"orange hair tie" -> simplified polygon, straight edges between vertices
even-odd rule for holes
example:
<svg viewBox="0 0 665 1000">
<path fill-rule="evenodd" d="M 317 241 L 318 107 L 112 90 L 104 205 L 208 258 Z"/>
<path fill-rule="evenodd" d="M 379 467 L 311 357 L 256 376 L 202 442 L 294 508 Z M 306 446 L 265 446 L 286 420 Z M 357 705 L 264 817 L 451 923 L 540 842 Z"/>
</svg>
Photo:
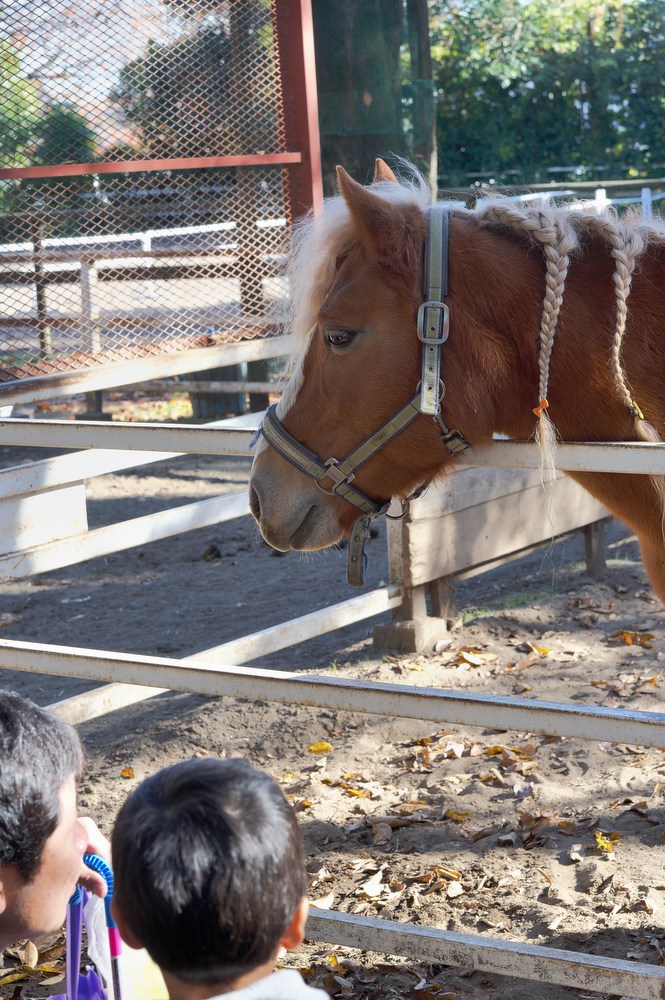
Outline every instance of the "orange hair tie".
<svg viewBox="0 0 665 1000">
<path fill-rule="evenodd" d="M 539 418 L 541 418 L 545 409 L 549 408 L 549 404 L 547 398 L 543 398 L 540 402 L 537 407 L 533 408 L 532 412 Z"/>
</svg>

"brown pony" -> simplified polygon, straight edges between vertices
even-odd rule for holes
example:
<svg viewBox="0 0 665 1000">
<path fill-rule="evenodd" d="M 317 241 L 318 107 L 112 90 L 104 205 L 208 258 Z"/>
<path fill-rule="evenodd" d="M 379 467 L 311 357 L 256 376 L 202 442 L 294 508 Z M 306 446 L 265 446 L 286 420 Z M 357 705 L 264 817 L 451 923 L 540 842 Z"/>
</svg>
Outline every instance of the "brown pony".
<svg viewBox="0 0 665 1000">
<path fill-rule="evenodd" d="M 450 334 L 442 349 L 442 417 L 448 427 L 458 428 L 471 447 L 489 443 L 494 433 L 540 441 L 547 465 L 555 460 L 546 452 L 557 438 L 568 441 L 660 440 L 665 434 L 665 226 L 654 220 L 522 204 L 498 198 L 473 211 L 450 206 L 449 294 Z M 276 411 L 278 425 L 319 459 L 343 458 L 413 396 L 421 379 L 421 344 L 416 335 L 416 318 L 423 299 L 423 262 L 428 229 L 429 190 L 418 176 L 401 183 L 380 160 L 371 186 L 360 186 L 338 167 L 340 196 L 326 200 L 322 214 L 297 225 L 291 255 L 292 330 L 299 345 L 289 383 Z M 265 539 L 277 549 L 319 549 L 337 542 L 358 517 L 358 510 L 334 492 L 332 479 L 319 484 L 261 440 L 250 480 L 250 504 Z M 352 485 L 380 506 L 388 497 L 405 494 L 451 469 L 456 458 L 442 447 L 441 425 L 421 414 L 358 469 Z M 637 533 L 647 573 L 657 594 L 665 602 L 665 560 L 662 477 L 577 472 L 571 476 Z"/>
</svg>

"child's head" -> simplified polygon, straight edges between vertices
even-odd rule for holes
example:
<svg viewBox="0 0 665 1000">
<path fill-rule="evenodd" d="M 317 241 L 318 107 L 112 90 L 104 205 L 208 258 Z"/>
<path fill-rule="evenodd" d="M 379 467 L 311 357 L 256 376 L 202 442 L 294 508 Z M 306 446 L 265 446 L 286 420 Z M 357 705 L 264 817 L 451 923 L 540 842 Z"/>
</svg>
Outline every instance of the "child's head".
<svg viewBox="0 0 665 1000">
<path fill-rule="evenodd" d="M 183 762 L 164 769 L 143 781 L 130 795 L 118 815 L 112 837 L 115 885 L 114 906 L 125 937 L 129 931 L 130 943 L 144 946 L 161 969 L 186 982 L 208 984 L 237 979 L 274 960 L 284 937 L 302 903 L 306 890 L 302 837 L 292 809 L 273 780 L 243 760 L 207 758 Z"/>
<path fill-rule="evenodd" d="M 68 780 L 80 780 L 83 764 L 83 754 L 80 741 L 74 729 L 53 715 L 17 693 L 2 691 L 0 695 L 0 866 L 15 864 L 23 879 L 28 883 L 34 879 L 40 867 L 45 844 L 58 825 L 61 809 L 60 793 Z"/>
<path fill-rule="evenodd" d="M 16 693 L 1 691 L 0 696 L 0 953 L 6 945 L 23 938 L 56 930 L 64 919 L 68 901 L 83 867 L 81 858 L 87 842 L 85 831 L 77 819 L 76 792 L 83 765 L 82 747 L 76 732 L 66 723 Z"/>
</svg>

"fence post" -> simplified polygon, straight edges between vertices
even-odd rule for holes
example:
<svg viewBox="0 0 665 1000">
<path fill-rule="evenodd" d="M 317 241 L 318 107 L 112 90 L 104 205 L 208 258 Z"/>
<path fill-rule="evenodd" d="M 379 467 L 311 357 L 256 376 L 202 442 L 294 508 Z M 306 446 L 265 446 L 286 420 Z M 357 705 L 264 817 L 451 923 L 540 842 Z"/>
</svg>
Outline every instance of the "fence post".
<svg viewBox="0 0 665 1000">
<path fill-rule="evenodd" d="M 602 188 L 598 188 L 595 192 L 595 208 L 598 215 L 603 214 L 611 202 L 607 197 L 606 189 Z"/>
<path fill-rule="evenodd" d="M 390 583 L 402 586 L 402 603 L 392 611 L 392 623 L 385 625 L 377 625 L 373 630 L 373 644 L 378 648 L 398 650 L 404 652 L 423 652 L 432 650 L 437 640 L 445 636 L 447 629 L 446 613 L 454 607 L 454 586 L 450 578 L 413 586 L 409 585 L 411 572 L 407 562 L 409 557 L 408 528 L 410 513 L 404 519 L 388 521 L 387 534 L 389 573 Z M 431 600 L 432 614 L 428 613 L 427 596 Z"/>
<path fill-rule="evenodd" d="M 606 555 L 605 526 L 605 521 L 600 520 L 586 526 L 584 530 L 585 542 L 585 556 L 587 573 L 594 577 L 602 575 L 607 570 Z"/>
<path fill-rule="evenodd" d="M 52 331 L 47 315 L 47 280 L 44 269 L 44 265 L 40 255 L 43 249 L 42 230 L 41 220 L 37 218 L 30 221 L 31 241 L 33 245 L 33 267 L 36 301 L 37 324 L 39 332 L 40 350 L 45 357 L 52 353 Z"/>
<path fill-rule="evenodd" d="M 643 215 L 646 218 L 651 218 L 653 214 L 651 189 L 648 187 L 643 187 L 641 190 L 641 199 Z"/>
<path fill-rule="evenodd" d="M 84 327 L 84 331 L 88 338 L 89 347 L 91 354 L 99 354 L 102 348 L 101 333 L 99 320 L 100 312 L 97 296 L 98 267 L 96 259 L 92 256 L 83 254 L 81 258 L 80 271 L 81 301 L 81 314 Z M 105 414 L 103 410 L 104 395 L 102 389 L 85 393 L 86 405 L 86 411 L 80 415 L 81 419 L 95 420 L 110 419 L 110 414 Z"/>
<path fill-rule="evenodd" d="M 99 323 L 100 312 L 96 294 L 98 274 L 97 263 L 94 257 L 82 255 L 80 267 L 81 302 L 81 312 L 85 331 L 89 339 L 89 346 L 91 353 L 96 354 L 101 351 L 101 337 Z"/>
</svg>

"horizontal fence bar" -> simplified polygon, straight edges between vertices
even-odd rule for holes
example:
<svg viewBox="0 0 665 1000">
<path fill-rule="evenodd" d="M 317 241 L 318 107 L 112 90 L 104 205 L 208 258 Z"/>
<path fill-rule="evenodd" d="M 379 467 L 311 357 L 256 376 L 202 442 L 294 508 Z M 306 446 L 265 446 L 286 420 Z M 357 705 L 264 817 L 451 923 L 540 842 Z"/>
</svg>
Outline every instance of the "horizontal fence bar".
<svg viewBox="0 0 665 1000">
<path fill-rule="evenodd" d="M 164 236 L 217 233 L 235 230 L 238 226 L 234 220 L 193 226 L 162 228 L 152 228 L 119 233 L 104 233 L 92 235 L 81 235 L 66 237 L 45 237 L 41 242 L 42 248 L 59 247 L 71 247 L 80 251 L 80 248 L 101 243 L 111 245 L 115 243 L 136 242 L 142 245 L 146 237 L 150 240 Z M 27 250 L 34 254 L 34 244 L 25 240 L 19 242 L 0 244 L 0 264 L 5 260 L 5 254 Z M 270 220 L 285 226 L 285 219 Z"/>
<path fill-rule="evenodd" d="M 154 423 L 131 424 L 86 421 L 81 423 L 46 420 L 31 420 L 11 418 L 0 421 L 0 444 L 59 448 L 120 447 L 135 450 L 166 450 L 168 444 L 183 453 L 248 455 L 247 443 L 263 417 L 261 413 L 252 414 L 255 419 L 247 430 L 212 429 L 209 425 L 188 426 Z M 557 447 L 556 460 L 557 467 L 566 471 L 584 471 L 618 473 L 665 474 L 665 445 L 639 442 L 607 442 L 603 443 L 562 443 Z M 461 464 L 513 468 L 540 468 L 540 452 L 535 444 L 510 441 L 496 441 L 490 446 L 473 451 Z M 0 405 L 4 397 L 0 391 Z"/>
<path fill-rule="evenodd" d="M 212 526 L 248 513 L 248 495 L 246 491 L 213 497 L 135 518 L 114 523 L 78 534 L 5 554 L 0 556 L 0 583 L 58 569 L 137 546 L 171 537 L 182 532 Z"/>
<path fill-rule="evenodd" d="M 125 449 L 129 451 L 177 451 L 181 453 L 223 455 L 248 455 L 252 429 L 222 429 L 201 425 L 92 421 L 55 421 L 54 420 L 11 419 L 0 420 L 0 444 L 54 448 L 88 449 L 95 448 Z"/>
<path fill-rule="evenodd" d="M 149 394 L 156 394 L 168 391 L 204 394 L 225 393 L 283 393 L 286 382 L 244 381 L 198 381 L 184 380 L 180 381 L 159 379 L 152 382 L 142 382 L 133 386 L 132 391 L 137 391 Z"/>
<path fill-rule="evenodd" d="M 0 383 L 0 405 L 38 402 L 95 390 L 114 389 L 120 385 L 125 386 L 146 380 L 158 370 L 160 377 L 177 375 L 250 361 L 268 359 L 288 355 L 294 346 L 291 336 L 265 336 L 180 351 L 107 364 L 102 364 L 56 373 Z M 40 446 L 48 447 L 48 442 L 40 442 Z"/>
<path fill-rule="evenodd" d="M 288 622 L 267 628 L 258 632 L 184 658 L 184 662 L 201 660 L 211 662 L 230 657 L 237 663 L 243 663 L 260 655 L 265 655 L 380 614 L 398 605 L 401 599 L 399 588 L 383 588 L 350 599 L 328 608 L 315 611 Z M 49 706 L 50 710 L 73 725 L 90 720 L 111 711 L 129 706 L 163 693 L 169 689 L 114 683 L 102 688 L 83 693 Z"/>
<path fill-rule="evenodd" d="M 243 663 L 275 652 L 388 611 L 400 605 L 402 600 L 401 589 L 396 586 L 374 590 L 323 609 L 314 611 L 284 623 L 279 624 L 205 650 L 187 657 L 187 661 Z"/>
<path fill-rule="evenodd" d="M 0 500 L 24 496 L 114 472 L 135 468 L 167 460 L 173 460 L 183 456 L 181 452 L 138 452 L 116 449 L 88 449 L 58 456 L 0 469 Z M 209 423 L 206 427 L 240 426 L 243 418 L 231 417 Z"/>
<path fill-rule="evenodd" d="M 665 475 L 665 444 L 641 442 L 561 442 L 556 445 L 554 459 L 556 468 L 567 472 L 586 472 L 635 473 Z M 469 450 L 459 459 L 462 465 L 537 469 L 541 467 L 541 456 L 537 444 L 508 440 L 496 440 L 491 445 Z"/>
<path fill-rule="evenodd" d="M 301 164 L 303 158 L 300 152 L 284 152 L 271 154 L 242 154 L 206 157 L 138 160 L 121 162 L 111 161 L 14 168 L 0 168 L 0 180 L 21 179 L 35 179 L 53 177 L 65 177 L 170 170 L 190 170 L 227 167 L 272 166 Z"/>
<path fill-rule="evenodd" d="M 129 707 L 169 691 L 169 689 L 138 685 L 131 685 L 120 683 L 110 683 L 46 706 L 47 710 L 72 726 L 80 725 L 114 711 Z"/>
<path fill-rule="evenodd" d="M 665 714 L 558 703 L 435 689 L 318 675 L 306 675 L 272 670 L 143 656 L 36 643 L 24 643 L 0 639 L 0 668 L 83 678 L 93 681 L 119 681 L 209 695 L 256 699 L 328 709 L 482 728 L 489 726 L 499 729 L 665 748 Z"/>
<path fill-rule="evenodd" d="M 665 996 L 665 968 L 604 957 L 482 936 L 459 933 L 342 913 L 320 910 L 312 906 L 306 926 L 307 938 L 332 944 L 406 957 L 417 962 L 467 969 L 504 976 L 560 985 L 635 1000 L 663 1000 Z"/>
</svg>

